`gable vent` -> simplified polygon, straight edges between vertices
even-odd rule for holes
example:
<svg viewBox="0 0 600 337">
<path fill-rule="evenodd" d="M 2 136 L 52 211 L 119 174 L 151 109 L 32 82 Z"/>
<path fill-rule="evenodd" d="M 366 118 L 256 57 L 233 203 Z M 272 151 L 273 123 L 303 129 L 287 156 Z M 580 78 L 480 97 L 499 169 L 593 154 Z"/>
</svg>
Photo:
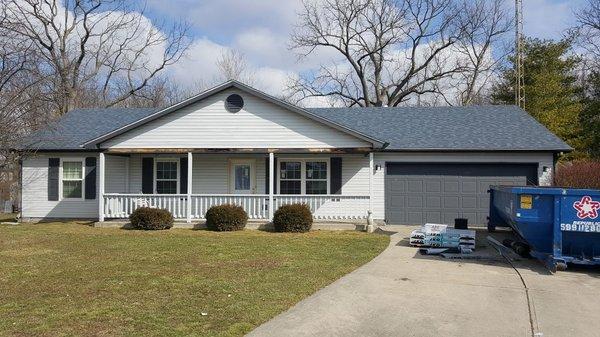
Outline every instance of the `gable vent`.
<svg viewBox="0 0 600 337">
<path fill-rule="evenodd" d="M 236 113 L 240 111 L 243 107 L 244 103 L 243 99 L 240 95 L 236 94 L 230 94 L 226 99 L 225 106 L 226 110 L 232 113 Z"/>
</svg>

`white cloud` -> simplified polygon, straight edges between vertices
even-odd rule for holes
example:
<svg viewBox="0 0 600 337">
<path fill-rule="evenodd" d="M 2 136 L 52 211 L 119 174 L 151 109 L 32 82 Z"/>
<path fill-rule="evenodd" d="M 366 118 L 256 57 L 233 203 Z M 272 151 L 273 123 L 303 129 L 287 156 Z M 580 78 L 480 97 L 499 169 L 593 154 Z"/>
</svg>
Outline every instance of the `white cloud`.
<svg viewBox="0 0 600 337">
<path fill-rule="evenodd" d="M 193 42 L 186 54 L 180 61 L 169 68 L 169 73 L 178 84 L 184 87 L 190 87 L 202 82 L 207 83 L 216 77 L 218 73 L 216 63 L 221 54 L 227 50 L 227 47 L 218 44 L 206 38 L 201 38 Z"/>
<path fill-rule="evenodd" d="M 280 96 L 285 93 L 287 84 L 290 77 L 294 77 L 295 73 L 279 69 L 267 67 L 257 68 L 255 72 L 256 77 L 256 81 L 255 85 L 257 88 L 275 96 Z"/>
<path fill-rule="evenodd" d="M 218 78 L 220 78 L 219 70 L 216 64 L 221 55 L 227 51 L 229 47 L 218 44 L 206 38 L 202 38 L 195 41 L 191 46 L 186 56 L 168 70 L 168 74 L 183 87 L 193 88 L 199 90 L 204 86 L 214 85 Z M 271 67 L 257 67 L 251 64 L 249 72 L 253 74 L 254 80 L 253 86 L 270 94 L 277 96 L 282 95 L 285 90 L 287 82 L 290 76 L 295 76 L 293 72 Z"/>
</svg>

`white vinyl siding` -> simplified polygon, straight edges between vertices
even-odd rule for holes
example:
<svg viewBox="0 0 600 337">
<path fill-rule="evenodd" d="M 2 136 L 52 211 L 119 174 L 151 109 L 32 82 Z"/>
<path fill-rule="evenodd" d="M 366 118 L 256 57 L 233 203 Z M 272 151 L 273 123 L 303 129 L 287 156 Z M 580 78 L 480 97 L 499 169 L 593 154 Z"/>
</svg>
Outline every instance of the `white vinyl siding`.
<svg viewBox="0 0 600 337">
<path fill-rule="evenodd" d="M 25 159 L 23 163 L 23 216 L 34 218 L 52 217 L 59 218 L 97 218 L 98 210 L 97 200 L 75 200 L 47 201 L 48 157 L 65 158 L 79 157 L 83 160 L 87 155 L 66 153 L 64 154 L 45 154 Z M 385 212 L 385 162 L 468 163 L 539 163 L 538 177 L 542 175 L 543 166 L 553 167 L 553 153 L 374 153 L 375 164 L 381 168 L 373 174 L 373 193 L 374 219 L 383 220 Z M 229 194 L 230 161 L 234 159 L 255 159 L 256 179 L 256 194 L 265 194 L 265 171 L 266 155 L 222 154 L 193 154 L 193 194 Z M 141 175 L 142 155 L 134 154 L 128 158 L 106 154 L 106 193 L 141 193 L 142 180 Z M 306 154 L 301 157 L 317 161 L 335 156 L 342 157 L 342 195 L 369 195 L 369 155 L 359 154 L 331 155 L 323 154 Z M 298 157 L 299 155 L 275 154 L 278 162 Z M 173 157 L 173 155 L 158 155 L 165 157 Z M 129 171 L 125 170 L 129 161 Z"/>
<path fill-rule="evenodd" d="M 162 117 L 109 140 L 101 145 L 105 148 L 260 148 L 339 148 L 370 147 L 369 143 L 349 134 L 345 133 L 259 98 L 235 89 L 230 89 Z M 224 106 L 225 97 L 233 93 L 239 93 L 244 99 L 244 108 L 236 113 L 229 113 Z"/>
<path fill-rule="evenodd" d="M 105 155 L 105 193 L 128 193 L 127 178 L 127 161 L 130 160 L 126 157 L 120 156 Z M 98 169 L 96 172 L 98 173 Z"/>
<path fill-rule="evenodd" d="M 47 154 L 38 154 L 28 157 L 23 160 L 22 174 L 22 217 L 29 218 L 97 218 L 98 214 L 98 199 L 62 199 L 61 195 L 58 201 L 48 201 L 48 158 L 66 158 L 84 161 L 86 157 L 95 156 L 97 154 L 65 153 L 51 153 Z"/>
</svg>

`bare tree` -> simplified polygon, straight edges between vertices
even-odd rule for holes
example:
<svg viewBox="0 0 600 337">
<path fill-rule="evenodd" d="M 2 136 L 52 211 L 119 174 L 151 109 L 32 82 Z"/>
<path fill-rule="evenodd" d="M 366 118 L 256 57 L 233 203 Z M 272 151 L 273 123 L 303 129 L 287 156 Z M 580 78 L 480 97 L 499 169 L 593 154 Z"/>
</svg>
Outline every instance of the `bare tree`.
<svg viewBox="0 0 600 337">
<path fill-rule="evenodd" d="M 38 56 L 29 42 L 20 40 L 14 35 L 9 34 L 0 36 L 0 201 L 7 200 L 19 200 L 18 195 L 19 168 L 18 161 L 20 154 L 12 150 L 19 147 L 28 133 L 44 123 L 47 104 L 40 91 L 40 80 L 38 65 Z M 5 16 L 0 16 L 0 26 L 5 19 Z"/>
<path fill-rule="evenodd" d="M 179 23 L 156 27 L 145 18 L 143 10 L 130 1 L 122 0 L 4 0 L 1 5 L 5 18 L 0 28 L 0 34 L 12 34 L 24 41 L 31 43 L 32 50 L 39 54 L 42 63 L 41 69 L 45 72 L 49 98 L 58 114 L 63 114 L 72 108 L 85 105 L 84 98 L 95 92 L 95 100 L 106 106 L 110 106 L 121 103 L 143 91 L 160 72 L 168 66 L 178 61 L 190 43 L 186 37 L 187 25 Z"/>
<path fill-rule="evenodd" d="M 13 35 L 9 34 L 0 36 L 0 157 L 6 158 L 9 151 L 17 145 L 23 136 L 42 123 L 45 118 L 44 113 L 47 103 L 43 98 L 41 84 L 45 78 L 40 77 L 39 58 L 35 50 L 28 41 L 23 41 Z M 4 19 L 0 19 L 0 26 Z M 3 161 L 0 160 L 0 167 Z"/>
<path fill-rule="evenodd" d="M 417 96 L 425 94 L 439 95 L 440 82 L 473 68 L 464 57 L 457 57 L 456 50 L 459 42 L 473 40 L 474 45 L 480 38 L 478 31 L 484 31 L 480 22 L 473 22 L 484 20 L 495 22 L 482 14 L 474 18 L 464 13 L 465 9 L 474 10 L 467 1 L 449 0 L 326 0 L 320 2 L 305 0 L 300 15 L 300 22 L 291 36 L 291 47 L 299 52 L 301 57 L 310 55 L 321 49 L 334 49 L 341 57 L 338 62 L 320 67 L 318 71 L 292 82 L 291 89 L 298 94 L 300 100 L 310 97 L 330 97 L 349 106 L 380 106 L 384 105 L 397 106 Z M 501 34 L 500 23 L 492 30 Z M 471 83 L 478 83 L 476 77 Z M 478 11 L 485 7 L 480 4 Z M 477 47 L 477 55 L 482 49 Z M 487 49 L 482 55 L 488 54 Z"/>
<path fill-rule="evenodd" d="M 600 60 L 600 0 L 588 0 L 587 5 L 583 7 L 575 13 L 577 24 L 576 26 L 572 28 L 570 33 L 577 37 L 580 46 L 589 53 L 589 54 L 596 62 Z"/>
<path fill-rule="evenodd" d="M 461 20 L 467 24 L 464 38 L 458 41 L 455 47 L 456 51 L 467 61 L 466 69 L 456 74 L 457 80 L 455 84 L 458 91 L 458 98 L 452 101 L 445 100 L 449 104 L 469 105 L 480 102 L 486 95 L 483 91 L 490 88 L 491 81 L 497 73 L 498 67 L 508 54 L 510 49 L 501 44 L 504 35 L 511 30 L 513 21 L 508 14 L 503 0 L 477 0 L 472 3 L 463 5 L 462 16 Z M 499 54 L 495 56 L 491 55 L 493 51 Z M 440 93 L 445 96 L 443 92 Z"/>
<path fill-rule="evenodd" d="M 254 72 L 250 68 L 244 54 L 235 49 L 229 49 L 226 51 L 222 52 L 216 63 L 219 73 L 216 82 L 222 82 L 228 80 L 236 80 L 249 85 L 254 85 Z"/>
</svg>

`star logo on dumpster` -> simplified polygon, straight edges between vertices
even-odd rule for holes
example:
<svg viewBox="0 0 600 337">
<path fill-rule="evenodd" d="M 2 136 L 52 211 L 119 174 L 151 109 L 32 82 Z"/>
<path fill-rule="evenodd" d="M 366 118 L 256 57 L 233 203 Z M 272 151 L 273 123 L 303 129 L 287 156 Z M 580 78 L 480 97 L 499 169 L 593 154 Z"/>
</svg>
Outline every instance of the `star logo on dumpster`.
<svg viewBox="0 0 600 337">
<path fill-rule="evenodd" d="M 573 207 L 578 211 L 577 214 L 578 218 L 583 219 L 587 218 L 594 219 L 598 218 L 598 211 L 600 208 L 600 202 L 591 200 L 593 199 L 589 196 L 583 196 L 581 200 L 574 202 Z"/>
</svg>

